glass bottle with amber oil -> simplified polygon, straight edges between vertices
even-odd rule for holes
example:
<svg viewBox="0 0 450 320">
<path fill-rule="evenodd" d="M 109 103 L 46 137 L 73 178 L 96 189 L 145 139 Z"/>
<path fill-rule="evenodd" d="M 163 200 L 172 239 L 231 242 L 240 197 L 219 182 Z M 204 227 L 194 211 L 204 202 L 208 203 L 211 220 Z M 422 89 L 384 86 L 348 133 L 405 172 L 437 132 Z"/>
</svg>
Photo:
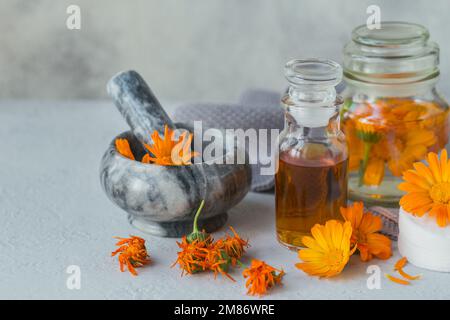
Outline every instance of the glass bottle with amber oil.
<svg viewBox="0 0 450 320">
<path fill-rule="evenodd" d="M 311 228 L 318 223 L 322 224 L 331 219 L 341 219 L 340 212 L 340 207 L 346 205 L 347 197 L 347 148 L 344 135 L 340 129 L 339 116 L 339 108 L 342 102 L 340 97 L 336 95 L 335 87 L 342 79 L 342 68 L 336 63 L 330 60 L 308 59 L 306 60 L 292 60 L 285 65 L 285 75 L 289 83 L 289 87 L 282 99 L 282 105 L 285 110 L 285 127 L 280 136 L 277 172 L 275 176 L 276 218 L 276 228 L 278 241 L 289 248 L 296 249 L 303 246 L 302 237 L 310 234 Z"/>
</svg>

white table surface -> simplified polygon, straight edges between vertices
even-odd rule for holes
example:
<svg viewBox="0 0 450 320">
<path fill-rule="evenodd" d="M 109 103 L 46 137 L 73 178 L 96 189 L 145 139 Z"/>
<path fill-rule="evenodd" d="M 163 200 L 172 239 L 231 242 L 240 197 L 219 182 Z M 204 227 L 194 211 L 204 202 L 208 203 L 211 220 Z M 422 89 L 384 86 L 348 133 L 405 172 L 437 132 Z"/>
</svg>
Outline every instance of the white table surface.
<svg viewBox="0 0 450 320">
<path fill-rule="evenodd" d="M 110 101 L 97 102 L 87 101 L 67 102 L 1 101 L 0 109 L 0 299 L 30 299 L 248 299 L 239 268 L 230 273 L 238 282 L 219 277 L 215 280 L 210 272 L 181 278 L 179 268 L 169 268 L 176 258 L 177 246 L 174 239 L 153 237 L 135 230 L 127 223 L 126 214 L 107 199 L 100 186 L 98 170 L 101 156 L 114 136 L 128 127 Z M 242 236 L 250 238 L 251 247 L 246 256 L 261 259 L 286 271 L 282 287 L 278 287 L 265 298 L 272 299 L 419 299 L 450 299 L 450 274 L 436 273 L 407 266 L 410 274 L 423 273 L 423 279 L 415 282 L 410 286 L 400 286 L 381 277 L 381 289 L 368 289 L 366 268 L 375 263 L 383 272 L 392 272 L 392 266 L 399 257 L 394 244 L 395 256 L 386 262 L 375 260 L 363 264 L 355 255 L 340 276 L 327 280 L 313 278 L 296 269 L 294 265 L 298 260 L 296 254 L 280 246 L 275 239 L 274 224 L 274 194 L 250 193 L 243 201 L 229 212 L 229 222 Z M 125 236 L 133 234 L 146 238 L 152 261 L 148 267 L 138 269 L 139 277 L 119 272 L 116 259 L 109 256 L 115 248 L 113 236 Z M 81 289 L 69 290 L 66 286 L 68 265 L 78 265 L 81 271 Z M 218 237 L 224 230 L 214 233 Z"/>
</svg>

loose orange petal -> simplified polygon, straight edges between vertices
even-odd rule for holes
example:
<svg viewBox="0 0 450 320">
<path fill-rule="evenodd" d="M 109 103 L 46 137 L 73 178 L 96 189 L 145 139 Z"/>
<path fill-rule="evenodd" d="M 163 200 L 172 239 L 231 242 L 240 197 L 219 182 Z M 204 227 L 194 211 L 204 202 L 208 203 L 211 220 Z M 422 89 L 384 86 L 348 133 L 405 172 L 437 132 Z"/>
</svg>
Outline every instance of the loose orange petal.
<svg viewBox="0 0 450 320">
<path fill-rule="evenodd" d="M 407 263 L 408 262 L 406 257 L 403 257 L 397 261 L 394 266 L 394 270 L 397 271 L 399 269 L 403 268 Z"/>
<path fill-rule="evenodd" d="M 131 150 L 128 140 L 124 139 L 116 139 L 115 142 L 116 150 L 123 156 L 131 160 L 135 160 L 135 158 Z"/>
<path fill-rule="evenodd" d="M 410 282 L 393 276 L 388 274 L 385 274 L 386 277 L 390 280 L 398 284 L 405 285 L 409 285 L 410 283 Z"/>
<path fill-rule="evenodd" d="M 397 270 L 400 275 L 406 279 L 411 280 L 416 280 L 421 278 L 421 275 L 418 275 L 414 276 L 407 274 L 409 273 L 404 272 L 402 268 L 400 268 Z"/>
</svg>

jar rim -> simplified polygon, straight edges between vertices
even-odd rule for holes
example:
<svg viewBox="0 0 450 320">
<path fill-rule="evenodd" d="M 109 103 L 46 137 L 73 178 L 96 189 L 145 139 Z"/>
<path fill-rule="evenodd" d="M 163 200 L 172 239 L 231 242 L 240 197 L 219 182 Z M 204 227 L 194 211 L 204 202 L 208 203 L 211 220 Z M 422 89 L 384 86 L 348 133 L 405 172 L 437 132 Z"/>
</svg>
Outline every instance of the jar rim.
<svg viewBox="0 0 450 320">
<path fill-rule="evenodd" d="M 380 82 L 387 83 L 391 81 L 400 82 L 404 81 L 409 83 L 413 79 L 427 79 L 439 74 L 439 46 L 435 43 L 429 40 L 430 37 L 429 32 L 424 26 L 414 23 L 393 21 L 381 22 L 379 29 L 371 29 L 366 25 L 362 25 L 355 28 L 352 33 L 352 41 L 347 44 L 344 48 L 344 73 L 346 77 L 350 74 L 355 78 L 371 79 L 376 83 Z"/>
<path fill-rule="evenodd" d="M 430 36 L 429 31 L 424 26 L 415 23 L 395 21 L 388 21 L 382 23 L 380 28 L 368 28 L 368 26 L 364 24 L 357 27 L 352 31 L 352 40 L 357 43 L 367 46 L 401 46 L 422 45 L 426 43 Z"/>
<path fill-rule="evenodd" d="M 326 59 L 307 58 L 309 59 L 294 59 L 287 62 L 284 69 L 285 75 L 286 78 L 291 85 L 298 86 L 308 86 L 312 85 L 325 86 L 336 86 L 342 79 L 342 67 L 334 61 Z"/>
</svg>

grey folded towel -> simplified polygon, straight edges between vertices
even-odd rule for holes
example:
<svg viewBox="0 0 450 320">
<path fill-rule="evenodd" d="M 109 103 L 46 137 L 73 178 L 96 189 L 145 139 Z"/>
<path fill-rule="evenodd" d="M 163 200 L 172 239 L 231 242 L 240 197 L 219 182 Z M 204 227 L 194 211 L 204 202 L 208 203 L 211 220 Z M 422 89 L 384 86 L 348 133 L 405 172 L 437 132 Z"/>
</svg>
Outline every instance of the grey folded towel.
<svg viewBox="0 0 450 320">
<path fill-rule="evenodd" d="M 224 129 L 236 129 L 240 128 L 246 130 L 250 128 L 259 129 L 277 129 L 282 130 L 284 126 L 284 113 L 280 105 L 281 94 L 272 91 L 256 89 L 252 89 L 244 92 L 236 104 L 195 104 L 181 105 L 176 108 L 172 118 L 177 122 L 183 122 L 189 126 L 193 126 L 193 121 L 202 120 L 203 131 L 210 128 Z M 381 217 L 383 221 L 383 228 L 382 233 L 397 241 L 398 229 L 398 210 L 379 207 L 371 207 L 367 209 L 374 214 Z M 262 166 L 259 162 L 258 164 L 252 165 L 252 191 L 257 192 L 271 191 L 274 186 L 274 179 L 273 175 L 261 175 L 259 170 Z M 267 150 L 270 150 L 270 137 L 269 137 Z"/>
<path fill-rule="evenodd" d="M 257 130 L 262 129 L 275 129 L 282 130 L 284 125 L 284 113 L 280 105 L 280 95 L 274 92 L 265 90 L 249 90 L 243 93 L 237 104 L 194 104 L 182 105 L 176 108 L 172 117 L 177 122 L 183 122 L 189 126 L 193 126 L 193 122 L 201 119 L 203 130 L 211 128 L 224 129 L 241 129 L 245 130 L 252 128 Z M 258 163 L 252 166 L 252 182 L 251 191 L 262 192 L 271 190 L 274 186 L 274 175 L 261 175 L 260 172 L 262 165 L 259 161 L 257 154 L 253 154 L 254 159 L 258 159 Z M 271 152 L 270 145 L 271 137 L 270 130 L 268 130 L 267 147 L 268 152 Z M 247 151 L 250 151 L 247 145 Z"/>
<path fill-rule="evenodd" d="M 395 241 L 397 240 L 399 231 L 398 226 L 398 209 L 392 208 L 386 208 L 377 206 L 373 206 L 366 209 L 371 212 L 376 216 L 380 216 L 383 222 L 383 228 L 381 232 L 390 238 Z"/>
</svg>

